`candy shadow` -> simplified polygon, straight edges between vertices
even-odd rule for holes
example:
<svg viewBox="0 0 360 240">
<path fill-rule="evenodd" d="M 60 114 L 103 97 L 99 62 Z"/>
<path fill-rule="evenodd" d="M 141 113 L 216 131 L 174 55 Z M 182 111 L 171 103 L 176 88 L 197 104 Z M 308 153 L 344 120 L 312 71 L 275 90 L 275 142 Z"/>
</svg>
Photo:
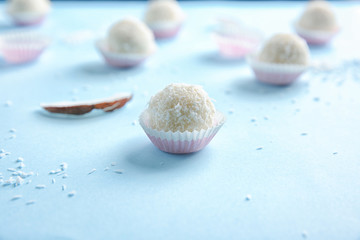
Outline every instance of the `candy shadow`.
<svg viewBox="0 0 360 240">
<path fill-rule="evenodd" d="M 234 80 L 230 85 L 230 89 L 232 89 L 232 94 L 246 99 L 261 100 L 272 100 L 291 99 L 300 94 L 305 94 L 308 88 L 308 84 L 300 79 L 292 84 L 283 86 L 277 86 L 264 83 L 260 82 L 254 77 L 248 77 Z"/>
<path fill-rule="evenodd" d="M 112 80 L 115 76 L 118 79 L 129 77 L 136 75 L 143 72 L 146 68 L 142 65 L 137 66 L 130 68 L 119 68 L 113 67 L 108 65 L 102 61 L 98 60 L 100 61 L 97 61 L 87 62 L 80 65 L 77 65 L 74 70 L 76 75 L 77 74 L 87 77 L 96 78 L 106 79 L 106 77 L 111 77 Z"/>
<path fill-rule="evenodd" d="M 213 52 L 207 52 L 203 54 L 200 55 L 200 60 L 204 62 L 204 63 L 220 65 L 230 65 L 228 66 L 236 65 L 240 65 L 245 63 L 245 57 L 243 58 L 227 58 L 222 56 L 219 52 L 215 51 Z"/>
<path fill-rule="evenodd" d="M 154 173 L 172 170 L 180 168 L 193 167 L 196 165 L 202 165 L 206 159 L 205 155 L 210 154 L 203 151 L 187 154 L 172 154 L 163 152 L 154 146 L 150 141 L 145 139 L 145 137 L 139 138 L 130 139 L 126 144 L 125 165 L 130 165 L 127 167 L 131 167 L 143 173 Z"/>
</svg>

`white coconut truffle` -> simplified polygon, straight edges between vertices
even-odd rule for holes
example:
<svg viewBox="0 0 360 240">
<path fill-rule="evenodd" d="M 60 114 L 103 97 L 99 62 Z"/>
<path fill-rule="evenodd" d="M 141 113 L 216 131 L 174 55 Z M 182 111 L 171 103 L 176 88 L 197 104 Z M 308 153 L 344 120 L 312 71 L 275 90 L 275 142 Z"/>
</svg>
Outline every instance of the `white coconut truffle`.
<svg viewBox="0 0 360 240">
<path fill-rule="evenodd" d="M 288 64 L 307 65 L 309 60 L 309 50 L 307 45 L 305 41 L 301 38 L 293 34 L 286 34 L 280 33 L 282 34 L 277 34 L 272 37 L 266 42 L 262 48 L 258 56 L 258 60 L 264 62 L 280 64 Z"/>
<path fill-rule="evenodd" d="M 328 2 L 321 0 L 315 0 L 309 2 L 306 8 L 300 18 L 298 24 L 301 28 L 309 30 L 322 31 L 334 31 L 337 27 L 336 18 L 331 6 Z"/>
<path fill-rule="evenodd" d="M 159 130 L 176 132 L 192 131 L 196 130 L 207 129 L 214 126 L 215 120 L 215 115 L 216 111 L 213 103 L 208 95 L 201 86 L 195 85 L 190 85 L 182 83 L 174 83 L 169 85 L 164 89 L 152 97 L 149 103 L 148 109 L 144 111 L 149 116 L 149 126 L 154 129 Z"/>
<path fill-rule="evenodd" d="M 176 0 L 151 0 L 148 5 L 147 11 L 145 13 L 145 22 L 148 24 L 156 24 L 177 23 L 181 23 L 184 18 L 184 14 L 181 8 Z"/>
<path fill-rule="evenodd" d="M 153 34 L 149 28 L 141 21 L 131 17 L 128 17 L 114 24 L 109 30 L 107 39 L 109 51 L 114 53 L 127 54 L 149 54 L 153 52 L 156 48 Z"/>
<path fill-rule="evenodd" d="M 50 1 L 48 0 L 8 0 L 7 3 L 7 9 L 8 13 L 13 15 L 20 14 L 46 14 L 50 11 L 51 5 Z"/>
</svg>

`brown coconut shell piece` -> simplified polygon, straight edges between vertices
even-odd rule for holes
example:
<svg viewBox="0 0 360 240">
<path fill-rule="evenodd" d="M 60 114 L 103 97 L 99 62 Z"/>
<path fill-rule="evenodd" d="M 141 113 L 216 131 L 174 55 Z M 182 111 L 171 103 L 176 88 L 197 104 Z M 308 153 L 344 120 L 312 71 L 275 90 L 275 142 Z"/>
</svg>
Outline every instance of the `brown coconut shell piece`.
<svg viewBox="0 0 360 240">
<path fill-rule="evenodd" d="M 98 99 L 89 101 L 77 102 L 69 102 L 43 103 L 39 105 L 47 111 L 52 113 L 56 113 L 76 115 L 80 115 L 85 114 L 90 112 L 94 109 L 99 109 L 105 112 L 111 112 L 115 110 L 123 107 L 127 102 L 131 100 L 133 95 L 130 93 L 120 93 L 111 97 L 102 99 Z"/>
</svg>

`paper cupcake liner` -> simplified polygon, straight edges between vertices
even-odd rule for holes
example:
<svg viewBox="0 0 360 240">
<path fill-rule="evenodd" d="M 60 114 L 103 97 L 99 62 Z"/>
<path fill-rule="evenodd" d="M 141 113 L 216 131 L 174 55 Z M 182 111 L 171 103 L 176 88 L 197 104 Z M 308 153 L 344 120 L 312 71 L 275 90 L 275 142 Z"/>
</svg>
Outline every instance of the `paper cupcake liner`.
<svg viewBox="0 0 360 240">
<path fill-rule="evenodd" d="M 176 23 L 157 24 L 148 24 L 149 27 L 152 31 L 156 39 L 163 39 L 172 38 L 176 36 L 179 32 L 182 26 L 182 23 L 180 22 L 174 22 Z"/>
<path fill-rule="evenodd" d="M 172 132 L 170 131 L 166 132 L 153 129 L 148 126 L 148 120 L 145 112 L 139 117 L 139 122 L 142 127 L 152 143 L 162 151 L 170 153 L 179 154 L 184 154 L 189 153 L 196 152 L 204 148 L 213 138 L 225 122 L 225 118 L 223 114 L 217 111 L 215 118 L 217 123 L 213 127 L 205 130 L 197 131 L 196 130 L 191 132 L 187 131 L 183 132 Z"/>
<path fill-rule="evenodd" d="M 294 24 L 294 28 L 297 34 L 301 37 L 310 45 L 324 45 L 331 41 L 332 38 L 339 32 L 339 28 L 338 27 L 333 31 L 325 32 L 327 31 L 320 31 L 308 30 L 301 28 L 298 24 Z"/>
<path fill-rule="evenodd" d="M 255 29 L 250 28 L 244 25 L 238 20 L 235 18 L 227 17 L 217 18 L 217 24 L 215 27 L 213 36 L 218 46 L 221 55 L 226 58 L 242 58 L 256 50 L 262 42 L 263 38 L 261 33 Z"/>
<path fill-rule="evenodd" d="M 257 60 L 255 56 L 250 56 L 247 60 L 253 71 L 257 79 L 261 82 L 274 85 L 286 85 L 290 84 L 296 80 L 308 67 L 308 66 L 289 64 L 276 64 L 261 62 Z"/>
<path fill-rule="evenodd" d="M 96 47 L 101 54 L 104 58 L 107 64 L 114 67 L 121 68 L 128 68 L 136 66 L 140 64 L 146 60 L 152 53 L 148 54 L 118 54 L 110 52 L 108 48 L 107 43 L 105 39 L 101 39 L 96 41 Z"/>
<path fill-rule="evenodd" d="M 47 13 L 8 13 L 15 24 L 19 26 L 24 26 L 37 25 L 42 23 L 46 18 Z"/>
<path fill-rule="evenodd" d="M 214 34 L 214 37 L 218 46 L 220 53 L 223 57 L 230 58 L 242 58 L 249 54 L 254 52 L 258 47 L 261 41 L 260 40 L 254 39 L 246 38 L 246 36 L 229 36 L 217 34 Z"/>
<path fill-rule="evenodd" d="M 13 32 L 0 35 L 0 51 L 2 55 L 6 62 L 13 64 L 19 64 L 28 62 L 36 60 L 43 52 L 49 44 L 50 40 L 46 37 L 42 35 L 32 32 Z"/>
</svg>

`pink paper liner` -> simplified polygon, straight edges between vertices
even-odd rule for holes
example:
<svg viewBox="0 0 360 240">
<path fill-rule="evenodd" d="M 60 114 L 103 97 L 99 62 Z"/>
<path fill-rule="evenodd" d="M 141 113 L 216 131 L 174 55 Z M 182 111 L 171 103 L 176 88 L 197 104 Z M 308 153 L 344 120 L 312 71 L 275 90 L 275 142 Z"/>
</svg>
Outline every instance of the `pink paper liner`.
<svg viewBox="0 0 360 240">
<path fill-rule="evenodd" d="M 144 62 L 151 54 L 119 54 L 111 53 L 108 49 L 106 42 L 103 38 L 102 40 L 100 40 L 96 41 L 96 47 L 103 57 L 107 64 L 114 67 L 121 68 L 129 68 L 134 67 Z"/>
<path fill-rule="evenodd" d="M 337 28 L 333 31 L 328 32 L 320 31 L 309 30 L 303 29 L 295 23 L 294 26 L 294 28 L 297 34 L 301 37 L 310 45 L 324 45 L 331 41 L 334 36 L 336 36 L 339 31 L 339 28 Z"/>
<path fill-rule="evenodd" d="M 243 58 L 250 53 L 255 52 L 263 40 L 263 36 L 260 32 L 253 28 L 248 27 L 244 25 L 236 18 L 225 16 L 227 17 L 223 17 L 217 18 L 217 24 L 215 27 L 213 35 L 215 40 L 217 44 L 221 55 L 226 58 L 232 58 L 236 59 Z"/>
<path fill-rule="evenodd" d="M 220 54 L 225 57 L 228 58 L 242 58 L 256 50 L 260 43 L 260 40 L 252 39 L 248 38 L 245 36 L 229 36 L 218 34 L 214 34 L 214 37 L 219 48 Z"/>
<path fill-rule="evenodd" d="M 26 26 L 39 25 L 43 23 L 46 17 L 47 16 L 43 16 L 29 21 L 24 21 L 13 18 L 13 21 L 16 25 L 21 26 Z"/>
<path fill-rule="evenodd" d="M 6 34 L 0 36 L 0 51 L 2 55 L 6 62 L 13 64 L 19 64 L 28 62 L 36 60 L 44 51 L 51 41 L 47 37 L 31 32 L 14 32 Z"/>
<path fill-rule="evenodd" d="M 274 85 L 288 85 L 294 82 L 309 66 L 296 65 L 288 64 L 274 64 L 257 61 L 256 56 L 252 56 L 247 59 L 257 79 L 261 82 Z"/>
<path fill-rule="evenodd" d="M 170 25 L 164 26 L 160 24 L 148 24 L 149 27 L 152 31 L 156 39 L 163 39 L 172 38 L 176 36 L 179 32 L 182 27 L 182 23 L 175 23 Z"/>
<path fill-rule="evenodd" d="M 156 39 L 163 39 L 172 38 L 176 36 L 179 32 L 181 28 L 181 25 L 178 26 L 172 29 L 158 30 L 160 29 L 154 30 L 153 31 L 154 35 Z"/>
<path fill-rule="evenodd" d="M 148 125 L 145 112 L 140 116 L 139 122 L 142 127 L 152 143 L 162 151 L 170 153 L 179 154 L 185 154 L 199 151 L 205 147 L 213 138 L 225 122 L 224 115 L 217 111 L 216 118 L 216 124 L 211 128 L 205 130 L 188 132 L 175 132 L 167 131 L 169 132 L 160 131 L 150 128 Z"/>
</svg>

